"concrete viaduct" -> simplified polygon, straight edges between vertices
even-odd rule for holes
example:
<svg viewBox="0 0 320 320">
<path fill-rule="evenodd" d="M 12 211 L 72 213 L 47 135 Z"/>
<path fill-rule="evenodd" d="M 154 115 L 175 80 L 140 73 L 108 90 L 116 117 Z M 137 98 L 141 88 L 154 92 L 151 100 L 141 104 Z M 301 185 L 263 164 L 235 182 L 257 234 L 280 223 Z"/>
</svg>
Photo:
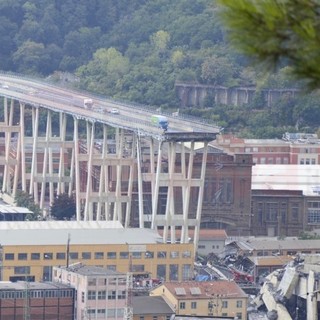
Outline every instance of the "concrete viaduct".
<svg viewBox="0 0 320 320">
<path fill-rule="evenodd" d="M 3 170 L 1 191 L 3 200 L 13 202 L 18 190 L 28 192 L 44 212 L 48 211 L 56 196 L 64 193 L 75 196 L 76 204 L 76 220 L 118 220 L 126 227 L 130 227 L 132 193 L 134 189 L 138 189 L 139 217 L 139 227 L 144 228 L 146 220 L 144 209 L 144 190 L 146 183 L 151 187 L 152 202 L 150 227 L 155 229 L 159 227 L 163 228 L 163 241 L 175 241 L 175 228 L 181 228 L 181 242 L 187 242 L 189 227 L 195 230 L 194 242 L 197 243 L 201 215 L 208 142 L 214 140 L 220 129 L 203 121 L 167 115 L 169 122 L 169 129 L 165 132 L 151 123 L 151 115 L 156 112 L 148 107 L 123 103 L 60 87 L 41 81 L 14 75 L 0 74 L 0 101 L 2 117 L 0 124 L 1 140 L 0 165 Z M 193 174 L 194 148 L 196 142 L 204 143 L 200 175 Z M 189 218 L 189 194 L 196 191 L 199 195 L 195 218 Z M 174 196 L 175 192 L 180 192 L 182 199 L 182 214 L 175 214 Z M 167 192 L 166 199 L 165 213 L 159 214 L 158 210 L 159 192 Z M 94 103 L 88 108 L 84 108 L 84 99 L 91 99 Z M 115 114 L 108 111 L 116 108 L 119 113 Z"/>
</svg>

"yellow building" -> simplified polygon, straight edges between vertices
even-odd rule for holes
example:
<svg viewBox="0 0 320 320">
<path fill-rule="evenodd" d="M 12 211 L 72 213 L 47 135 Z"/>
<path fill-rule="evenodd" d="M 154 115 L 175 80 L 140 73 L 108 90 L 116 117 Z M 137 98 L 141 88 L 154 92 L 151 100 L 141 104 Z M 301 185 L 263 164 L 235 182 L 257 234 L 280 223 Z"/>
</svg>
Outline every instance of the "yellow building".
<svg viewBox="0 0 320 320">
<path fill-rule="evenodd" d="M 116 221 L 56 221 L 24 222 L 0 222 L 1 260 L 1 275 L 0 280 L 7 281 L 29 280 L 29 281 L 52 280 L 52 266 L 64 266 L 77 262 L 81 262 L 87 265 L 101 266 L 119 272 L 127 272 L 131 270 L 135 276 L 146 276 L 164 281 L 177 281 L 188 280 L 193 277 L 194 244 L 171 244 L 163 243 L 162 239 L 155 230 L 138 228 L 123 228 L 121 224 Z"/>
<path fill-rule="evenodd" d="M 247 319 L 247 309 L 248 297 L 240 287 L 234 281 L 220 280 L 221 281 L 201 282 L 189 281 L 164 283 L 151 291 L 149 296 L 162 296 L 167 303 L 175 310 L 175 314 L 181 316 L 202 316 L 225 317 L 230 317 L 239 319 Z"/>
</svg>

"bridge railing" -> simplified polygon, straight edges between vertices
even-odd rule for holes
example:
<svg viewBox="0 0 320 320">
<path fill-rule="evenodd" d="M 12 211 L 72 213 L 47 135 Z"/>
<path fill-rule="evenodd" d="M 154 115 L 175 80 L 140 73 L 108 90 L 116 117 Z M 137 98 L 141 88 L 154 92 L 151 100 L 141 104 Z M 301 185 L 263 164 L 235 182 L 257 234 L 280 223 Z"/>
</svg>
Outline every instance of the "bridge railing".
<svg viewBox="0 0 320 320">
<path fill-rule="evenodd" d="M 94 99 L 99 99 L 105 102 L 109 102 L 113 104 L 119 105 L 119 107 L 126 107 L 131 109 L 133 108 L 137 109 L 141 111 L 145 111 L 152 114 L 153 113 L 160 114 L 172 119 L 183 120 L 192 123 L 200 125 L 204 125 L 213 128 L 220 132 L 220 127 L 212 120 L 202 118 L 182 113 L 179 112 L 177 116 L 173 116 L 172 112 L 166 110 L 162 110 L 162 108 L 158 108 L 154 106 L 146 105 L 120 99 L 115 100 L 111 98 L 101 95 L 83 90 L 78 90 L 72 87 L 73 88 L 68 87 L 67 91 L 76 95 L 84 95 L 90 97 Z M 9 72 L 0 72 L 0 74 L 23 80 L 28 80 L 39 84 L 43 84 L 45 82 L 47 86 L 56 87 L 60 88 L 65 90 L 65 87 L 60 86 L 56 83 L 53 84 L 52 81 L 45 78 L 41 79 L 35 77 Z M 154 125 L 149 124 L 150 129 Z M 148 126 L 147 121 L 143 124 Z"/>
</svg>

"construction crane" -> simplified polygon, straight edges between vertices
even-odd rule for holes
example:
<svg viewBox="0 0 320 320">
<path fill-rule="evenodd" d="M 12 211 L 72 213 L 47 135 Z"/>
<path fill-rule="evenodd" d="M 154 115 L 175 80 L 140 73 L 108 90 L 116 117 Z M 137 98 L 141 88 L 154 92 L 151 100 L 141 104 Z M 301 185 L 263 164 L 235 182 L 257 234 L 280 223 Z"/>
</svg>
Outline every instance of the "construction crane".
<svg viewBox="0 0 320 320">
<path fill-rule="evenodd" d="M 133 284 L 132 265 L 132 257 L 130 253 L 129 260 L 129 272 L 127 272 L 126 281 L 126 306 L 124 310 L 124 320 L 131 320 L 133 319 L 133 315 L 132 296 Z"/>
</svg>

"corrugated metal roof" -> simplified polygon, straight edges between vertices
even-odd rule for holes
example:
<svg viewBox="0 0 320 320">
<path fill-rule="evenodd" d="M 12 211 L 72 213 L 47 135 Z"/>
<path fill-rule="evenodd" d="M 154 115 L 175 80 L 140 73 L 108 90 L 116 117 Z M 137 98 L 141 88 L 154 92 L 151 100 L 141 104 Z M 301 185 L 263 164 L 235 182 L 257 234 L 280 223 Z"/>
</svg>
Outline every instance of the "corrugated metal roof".
<svg viewBox="0 0 320 320">
<path fill-rule="evenodd" d="M 264 238 L 262 240 L 256 239 L 252 239 L 245 241 L 236 241 L 238 247 L 244 251 L 259 250 L 300 250 L 298 251 L 305 250 L 316 249 L 320 250 L 320 240 L 300 240 L 296 238 L 292 238 L 281 240 L 276 240 L 273 238 L 268 239 Z"/>
<path fill-rule="evenodd" d="M 278 165 L 274 164 L 270 165 L 261 165 L 259 164 L 252 167 L 252 190 L 301 190 L 305 196 L 320 196 L 320 165 Z"/>
<path fill-rule="evenodd" d="M 39 230 L 50 229 L 95 229 L 93 230 L 100 229 L 123 229 L 122 224 L 118 221 L 0 221 L 0 230 L 11 230 L 18 229 L 16 230 L 29 229 L 35 229 Z"/>
<path fill-rule="evenodd" d="M 28 208 L 12 206 L 13 205 L 0 204 L 0 213 L 26 213 L 24 214 L 33 213 Z"/>
<path fill-rule="evenodd" d="M 155 230 L 138 228 L 126 229 L 122 228 L 94 228 L 70 229 L 66 228 L 62 229 L 51 229 L 45 228 L 41 229 L 0 229 L 0 242 L 2 246 L 19 245 L 19 246 L 28 245 L 65 245 L 70 234 L 70 245 L 84 245 L 127 244 L 153 244 L 161 242 L 163 241 Z"/>
</svg>

